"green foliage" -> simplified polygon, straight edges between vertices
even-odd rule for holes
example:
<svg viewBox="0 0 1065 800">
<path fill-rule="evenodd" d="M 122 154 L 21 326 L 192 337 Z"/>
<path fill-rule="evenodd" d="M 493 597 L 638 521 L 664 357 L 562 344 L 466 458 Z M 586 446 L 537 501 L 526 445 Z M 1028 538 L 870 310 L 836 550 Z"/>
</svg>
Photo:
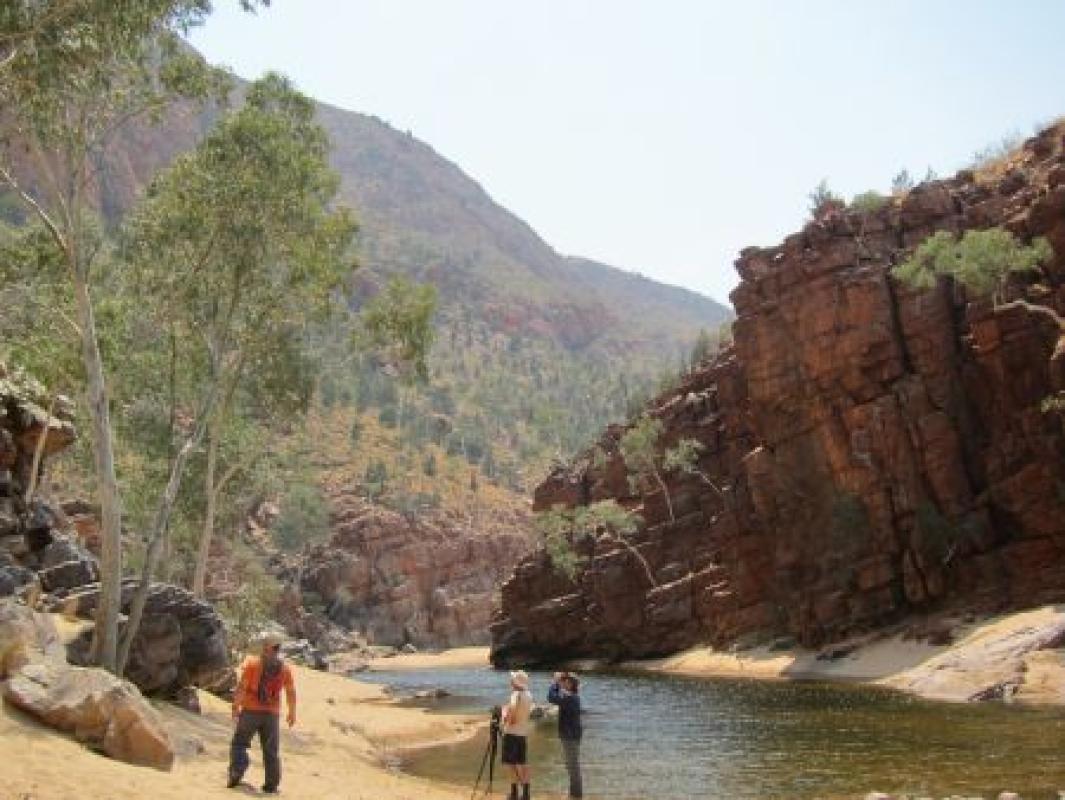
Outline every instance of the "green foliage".
<svg viewBox="0 0 1065 800">
<path fill-rule="evenodd" d="M 292 483 L 280 500 L 280 515 L 270 530 L 280 549 L 296 553 L 306 545 L 322 541 L 327 538 L 330 528 L 330 521 L 327 501 L 319 488 L 304 478 Z"/>
<path fill-rule="evenodd" d="M 389 473 L 387 466 L 382 460 L 377 460 L 372 462 L 368 465 L 363 478 L 363 489 L 368 499 L 372 501 L 380 499 L 388 489 Z"/>
<path fill-rule="evenodd" d="M 949 231 L 939 231 L 924 241 L 917 249 L 912 257 L 893 269 L 894 276 L 907 285 L 921 289 L 933 288 L 939 275 L 948 276 L 979 295 L 991 296 L 996 300 L 1007 278 L 1014 273 L 1033 272 L 1053 254 L 1046 239 L 1038 239 L 1028 246 L 1023 245 L 1009 232 L 998 227 L 985 230 L 968 230 L 960 239 Z"/>
<path fill-rule="evenodd" d="M 537 516 L 536 525 L 546 551 L 554 568 L 571 580 L 575 578 L 585 560 L 574 550 L 574 542 L 584 537 L 604 536 L 626 538 L 638 531 L 640 521 L 638 517 L 624 509 L 612 500 L 598 502 L 589 506 L 580 506 L 573 508 L 558 506 Z"/>
<path fill-rule="evenodd" d="M 437 301 L 436 288 L 430 284 L 417 285 L 405 277 L 398 276 L 391 279 L 384 291 L 372 299 L 362 310 L 361 316 L 364 341 L 374 348 L 385 352 L 387 360 L 395 366 L 410 365 L 416 377 L 422 380 L 428 380 L 427 360 L 435 334 L 433 322 Z"/>
<path fill-rule="evenodd" d="M 669 449 L 664 453 L 662 467 L 667 471 L 677 471 L 690 474 L 698 472 L 698 459 L 705 448 L 702 444 L 692 438 L 686 438 L 677 442 L 675 446 Z"/>
<path fill-rule="evenodd" d="M 658 449 L 658 442 L 664 430 L 663 423 L 656 418 L 644 414 L 622 437 L 620 443 L 620 450 L 632 480 L 638 483 L 643 478 L 656 475 L 662 464 L 663 456 Z"/>
<path fill-rule="evenodd" d="M 820 182 L 808 195 L 810 215 L 815 219 L 824 214 L 826 210 L 835 205 L 843 205 L 843 199 L 829 188 L 826 178 Z"/>
<path fill-rule="evenodd" d="M 273 621 L 281 589 L 276 579 L 265 571 L 260 560 L 253 553 L 238 551 L 235 556 L 237 562 L 236 568 L 241 577 L 241 590 L 220 599 L 215 605 L 226 625 L 227 641 L 231 654 L 235 659 L 250 652 L 256 638 Z"/>
<path fill-rule="evenodd" d="M 854 196 L 851 201 L 850 208 L 861 213 L 872 213 L 882 208 L 890 202 L 890 198 L 885 196 L 874 190 L 870 190 Z"/>
</svg>

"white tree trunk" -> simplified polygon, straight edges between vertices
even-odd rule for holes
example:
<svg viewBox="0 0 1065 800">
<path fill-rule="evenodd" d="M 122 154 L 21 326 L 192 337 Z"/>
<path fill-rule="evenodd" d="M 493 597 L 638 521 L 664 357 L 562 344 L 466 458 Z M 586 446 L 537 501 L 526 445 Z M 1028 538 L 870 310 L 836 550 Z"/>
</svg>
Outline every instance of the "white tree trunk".
<svg viewBox="0 0 1065 800">
<path fill-rule="evenodd" d="M 217 496 L 216 479 L 218 440 L 218 424 L 208 424 L 207 435 L 207 459 L 204 486 L 206 504 L 203 530 L 200 539 L 192 586 L 193 595 L 201 599 L 205 597 L 206 575 L 208 567 L 211 543 L 213 538 Z"/>
<path fill-rule="evenodd" d="M 122 558 L 121 511 L 114 461 L 112 434 L 102 361 L 97 341 L 94 315 L 86 276 L 76 268 L 71 270 L 79 323 L 81 330 L 83 360 L 86 373 L 88 409 L 90 418 L 98 497 L 101 509 L 100 587 L 91 657 L 98 666 L 113 672 L 117 670 L 118 621 L 121 603 Z"/>
<path fill-rule="evenodd" d="M 666 503 L 669 516 L 671 522 L 675 522 L 675 517 L 670 494 L 666 484 L 657 470 L 653 470 L 653 476 L 660 487 L 663 493 Z"/>
</svg>

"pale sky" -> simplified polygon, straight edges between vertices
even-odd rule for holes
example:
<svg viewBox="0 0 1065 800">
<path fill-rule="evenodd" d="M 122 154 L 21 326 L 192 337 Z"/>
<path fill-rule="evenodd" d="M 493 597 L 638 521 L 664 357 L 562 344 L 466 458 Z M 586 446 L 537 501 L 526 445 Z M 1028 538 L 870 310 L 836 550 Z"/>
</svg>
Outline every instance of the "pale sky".
<svg viewBox="0 0 1065 800">
<path fill-rule="evenodd" d="M 737 281 L 732 262 L 745 245 L 773 245 L 804 222 L 808 192 L 823 178 L 844 196 L 870 189 L 885 191 L 902 166 L 921 177 L 929 166 L 941 174 L 952 173 L 988 144 L 1065 114 L 1065 2 L 1058 0 L 797 0 L 725 2 L 703 0 L 278 0 L 254 17 L 237 11 L 234 0 L 218 0 L 219 10 L 191 40 L 209 58 L 252 80 L 270 68 L 283 72 L 314 98 L 382 118 L 427 142 L 478 181 L 495 199 L 530 224 L 559 252 L 593 258 L 725 300 Z"/>
</svg>

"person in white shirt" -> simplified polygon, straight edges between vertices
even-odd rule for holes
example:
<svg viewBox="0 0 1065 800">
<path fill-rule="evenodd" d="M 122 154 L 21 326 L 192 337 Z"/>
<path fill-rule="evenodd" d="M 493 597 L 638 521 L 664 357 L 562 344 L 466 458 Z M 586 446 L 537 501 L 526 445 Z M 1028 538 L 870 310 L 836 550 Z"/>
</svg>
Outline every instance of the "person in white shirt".
<svg viewBox="0 0 1065 800">
<path fill-rule="evenodd" d="M 510 791 L 509 800 L 519 800 L 518 788 L 520 783 L 522 792 L 520 800 L 530 800 L 530 771 L 527 761 L 527 738 L 530 732 L 531 724 L 530 720 L 533 703 L 532 696 L 529 691 L 529 677 L 523 670 L 510 672 L 510 682 L 512 691 L 509 701 L 503 707 L 503 718 L 502 763 L 511 767 L 513 778 Z"/>
</svg>

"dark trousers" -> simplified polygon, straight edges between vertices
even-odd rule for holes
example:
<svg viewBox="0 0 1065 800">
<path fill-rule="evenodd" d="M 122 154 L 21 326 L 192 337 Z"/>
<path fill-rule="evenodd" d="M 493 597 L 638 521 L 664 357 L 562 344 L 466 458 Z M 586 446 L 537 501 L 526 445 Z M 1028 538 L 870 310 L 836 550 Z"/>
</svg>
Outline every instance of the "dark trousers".
<svg viewBox="0 0 1065 800">
<path fill-rule="evenodd" d="M 569 797 L 574 798 L 583 798 L 582 778 L 579 758 L 580 744 L 580 739 L 563 739 L 561 741 L 566 769 L 569 777 Z"/>
<path fill-rule="evenodd" d="M 248 749 L 254 736 L 259 735 L 265 769 L 264 789 L 272 791 L 278 788 L 281 777 L 281 767 L 279 755 L 280 731 L 280 716 L 271 712 L 241 711 L 231 743 L 229 772 L 231 781 L 240 781 L 249 765 Z"/>
</svg>

